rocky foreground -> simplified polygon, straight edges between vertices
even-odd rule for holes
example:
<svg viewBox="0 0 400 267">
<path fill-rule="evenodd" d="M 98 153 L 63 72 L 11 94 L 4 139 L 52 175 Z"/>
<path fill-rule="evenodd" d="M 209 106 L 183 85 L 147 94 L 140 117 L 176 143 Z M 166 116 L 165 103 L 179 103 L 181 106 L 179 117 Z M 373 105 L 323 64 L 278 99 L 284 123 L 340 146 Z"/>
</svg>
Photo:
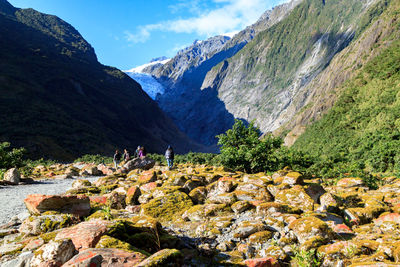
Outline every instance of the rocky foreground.
<svg viewBox="0 0 400 267">
<path fill-rule="evenodd" d="M 321 186 L 319 179 L 307 180 L 298 172 L 283 170 L 269 176 L 264 173 L 251 175 L 232 171 L 219 167 L 180 165 L 172 170 L 161 166 L 152 167 L 154 162 L 128 164 L 120 171 L 101 178 L 92 184 L 86 180 L 75 180 L 72 189 L 61 195 L 30 195 L 24 200 L 31 216 L 21 223 L 12 222 L 0 228 L 0 266 L 231 266 L 400 266 L 400 179 L 392 177 L 383 179 L 383 185 L 377 190 L 369 190 L 361 178 L 346 178 L 339 180 L 335 186 Z"/>
</svg>

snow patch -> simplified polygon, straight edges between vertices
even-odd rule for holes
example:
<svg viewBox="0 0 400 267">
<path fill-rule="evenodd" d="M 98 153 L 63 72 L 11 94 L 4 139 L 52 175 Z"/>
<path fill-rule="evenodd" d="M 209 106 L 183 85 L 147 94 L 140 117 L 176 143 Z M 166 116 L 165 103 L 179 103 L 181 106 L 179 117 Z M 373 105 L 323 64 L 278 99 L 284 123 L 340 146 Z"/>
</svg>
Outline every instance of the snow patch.
<svg viewBox="0 0 400 267">
<path fill-rule="evenodd" d="M 129 70 L 124 71 L 124 72 L 129 73 L 143 73 L 143 70 L 147 67 L 158 64 L 162 64 L 163 65 L 167 63 L 172 59 L 163 59 L 165 60 L 161 60 L 153 61 L 149 63 L 139 66 L 136 67 Z"/>
</svg>

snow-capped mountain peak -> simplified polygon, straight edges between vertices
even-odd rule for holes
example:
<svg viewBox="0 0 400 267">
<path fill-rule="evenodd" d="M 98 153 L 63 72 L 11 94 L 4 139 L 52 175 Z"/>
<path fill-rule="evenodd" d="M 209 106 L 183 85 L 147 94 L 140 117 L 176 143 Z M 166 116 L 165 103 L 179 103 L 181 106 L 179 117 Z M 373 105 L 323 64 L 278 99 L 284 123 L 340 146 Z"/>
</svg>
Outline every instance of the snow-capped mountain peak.
<svg viewBox="0 0 400 267">
<path fill-rule="evenodd" d="M 165 57 L 162 57 L 161 60 L 152 60 L 151 62 L 144 64 L 140 66 L 135 67 L 129 70 L 124 71 L 124 72 L 129 73 L 141 73 L 145 72 L 143 70 L 148 67 L 153 66 L 157 64 L 161 64 L 163 65 L 167 63 L 167 62 L 171 60 L 169 58 L 165 59 Z"/>
</svg>

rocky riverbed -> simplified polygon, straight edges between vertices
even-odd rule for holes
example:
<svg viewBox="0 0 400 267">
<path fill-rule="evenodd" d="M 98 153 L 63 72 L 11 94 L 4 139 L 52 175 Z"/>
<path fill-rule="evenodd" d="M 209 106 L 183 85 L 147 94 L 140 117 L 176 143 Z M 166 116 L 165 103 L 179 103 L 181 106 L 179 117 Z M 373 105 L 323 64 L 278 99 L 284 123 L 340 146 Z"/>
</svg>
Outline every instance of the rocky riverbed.
<svg viewBox="0 0 400 267">
<path fill-rule="evenodd" d="M 33 194 L 49 194 L 51 195 L 64 193 L 66 190 L 70 189 L 73 182 L 77 179 L 87 179 L 93 182 L 100 177 L 74 177 L 74 179 L 51 179 L 37 180 L 32 184 L 26 184 L 22 185 L 14 186 L 9 185 L 0 187 L 0 203 L 7 203 L 2 206 L 0 217 L 0 226 L 10 221 L 11 218 L 20 214 L 22 218 L 28 214 L 29 214 L 24 204 L 24 200 L 28 195 Z"/>
<path fill-rule="evenodd" d="M 2 266 L 45 266 L 301 266 L 400 266 L 400 179 L 393 177 L 384 178 L 378 190 L 370 190 L 361 178 L 350 177 L 338 180 L 335 185 L 321 185 L 319 179 L 306 179 L 301 173 L 287 169 L 279 171 L 271 176 L 264 173 L 252 174 L 231 171 L 220 167 L 180 165 L 172 170 L 159 165 L 148 170 L 136 169 L 103 177 L 94 182 L 82 180 L 75 181 L 71 190 L 61 195 L 35 195 L 28 197 L 25 202 L 32 215 L 19 225 L 11 225 L 1 231 L 0 251 Z"/>
</svg>

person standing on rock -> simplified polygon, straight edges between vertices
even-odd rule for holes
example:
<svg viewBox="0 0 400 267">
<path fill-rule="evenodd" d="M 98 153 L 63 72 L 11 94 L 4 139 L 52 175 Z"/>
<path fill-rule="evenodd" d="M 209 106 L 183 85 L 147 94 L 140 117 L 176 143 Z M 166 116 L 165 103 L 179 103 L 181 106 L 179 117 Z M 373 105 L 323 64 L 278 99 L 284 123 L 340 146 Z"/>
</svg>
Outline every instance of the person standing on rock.
<svg viewBox="0 0 400 267">
<path fill-rule="evenodd" d="M 146 156 L 146 152 L 144 147 L 142 147 L 144 146 L 140 147 L 139 151 L 138 156 L 139 157 L 141 158 Z"/>
<path fill-rule="evenodd" d="M 118 165 L 121 159 L 121 154 L 118 149 L 115 152 L 113 159 L 114 165 L 116 170 L 118 169 Z"/>
<path fill-rule="evenodd" d="M 130 155 L 127 149 L 124 149 L 123 159 L 125 163 L 129 161 L 130 159 Z"/>
<path fill-rule="evenodd" d="M 172 147 L 169 145 L 165 153 L 165 157 L 167 161 L 168 167 L 171 168 L 173 167 L 174 153 Z"/>
<path fill-rule="evenodd" d="M 135 152 L 134 156 L 135 158 L 139 157 L 139 152 L 141 147 L 139 146 L 138 146 Z"/>
</svg>

